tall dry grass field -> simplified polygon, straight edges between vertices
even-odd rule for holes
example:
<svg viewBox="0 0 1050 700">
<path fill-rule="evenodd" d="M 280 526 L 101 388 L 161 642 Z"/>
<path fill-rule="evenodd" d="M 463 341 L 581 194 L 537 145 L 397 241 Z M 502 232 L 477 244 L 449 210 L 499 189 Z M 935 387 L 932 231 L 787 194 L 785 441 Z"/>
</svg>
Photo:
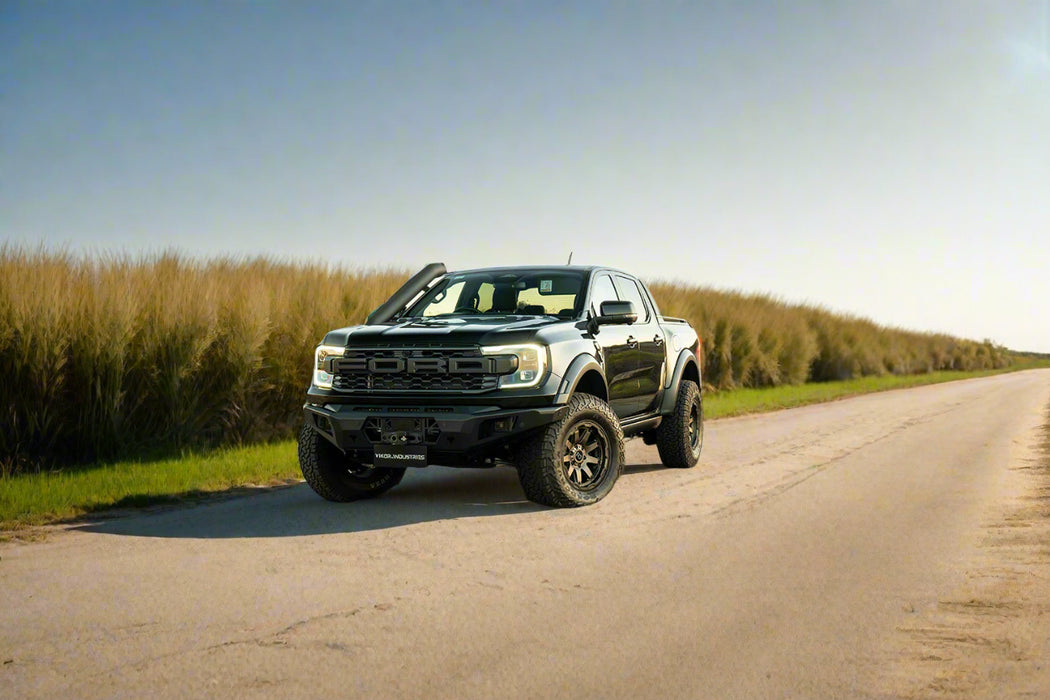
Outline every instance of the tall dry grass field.
<svg viewBox="0 0 1050 700">
<path fill-rule="evenodd" d="M 903 375 L 948 370 L 1002 369 L 1011 363 L 1010 352 L 988 340 L 980 342 L 938 334 L 920 333 L 880 326 L 866 319 L 834 313 L 818 307 L 786 303 L 768 295 L 753 295 L 657 282 L 650 286 L 663 314 L 688 319 L 704 341 L 704 381 L 718 389 L 799 384 L 809 381 L 831 381 L 890 374 Z"/>
<path fill-rule="evenodd" d="M 58 464 L 71 464 L 223 444 L 253 442 L 291 436 L 298 425 L 314 347 L 326 330 L 361 321 L 405 279 L 405 272 L 387 270 L 355 271 L 264 259 L 196 261 L 168 254 L 138 260 L 122 255 L 81 257 L 65 253 L 5 246 L 0 250 L 0 468 L 8 473 Z M 689 318 L 705 340 L 705 381 L 718 388 L 766 386 L 876 374 L 998 367 L 1010 361 L 1007 353 L 992 344 L 894 330 L 809 307 L 785 304 L 772 298 L 658 283 L 652 288 L 664 313 Z"/>
<path fill-rule="evenodd" d="M 170 254 L 144 259 L 117 256 L 82 258 L 63 253 L 5 247 L 0 250 L 0 460 L 8 472 L 56 463 L 73 463 L 220 444 L 251 442 L 287 436 L 297 427 L 314 346 L 327 330 L 361 320 L 403 281 L 404 274 L 388 271 L 351 271 L 263 259 L 194 261 Z"/>
</svg>

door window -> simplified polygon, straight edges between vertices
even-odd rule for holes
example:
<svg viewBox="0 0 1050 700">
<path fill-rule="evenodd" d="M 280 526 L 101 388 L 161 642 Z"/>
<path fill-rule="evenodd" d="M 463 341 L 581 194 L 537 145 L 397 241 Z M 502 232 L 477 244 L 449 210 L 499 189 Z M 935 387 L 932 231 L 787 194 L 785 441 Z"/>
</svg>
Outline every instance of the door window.
<svg viewBox="0 0 1050 700">
<path fill-rule="evenodd" d="M 592 312 L 595 316 L 600 315 L 601 307 L 601 303 L 605 301 L 614 301 L 619 300 L 610 277 L 607 275 L 600 275 L 594 282 L 592 286 L 591 297 L 591 306 Z"/>
<path fill-rule="evenodd" d="M 632 302 L 634 304 L 639 316 L 639 323 L 648 323 L 650 315 L 648 307 L 643 300 L 643 296 L 635 281 L 621 276 L 616 276 L 615 281 L 617 290 L 621 299 Z"/>
</svg>

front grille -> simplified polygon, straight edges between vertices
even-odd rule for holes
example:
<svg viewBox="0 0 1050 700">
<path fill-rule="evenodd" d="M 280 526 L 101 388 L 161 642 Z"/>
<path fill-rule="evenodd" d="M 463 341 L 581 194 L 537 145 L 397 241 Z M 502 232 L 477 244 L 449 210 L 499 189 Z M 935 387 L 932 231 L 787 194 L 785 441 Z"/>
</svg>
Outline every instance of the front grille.
<svg viewBox="0 0 1050 700">
<path fill-rule="evenodd" d="M 485 356 L 476 348 L 383 348 L 348 348 L 344 356 L 332 359 L 333 387 L 336 391 L 359 393 L 402 393 L 413 392 L 476 393 L 497 389 L 499 375 L 510 369 L 507 358 Z"/>
<path fill-rule="evenodd" d="M 333 388 L 339 391 L 352 392 L 407 392 L 414 391 L 427 392 L 442 391 L 446 392 L 485 391 L 497 388 L 498 378 L 481 376 L 463 377 L 418 377 L 410 375 L 337 375 L 333 382 Z"/>
</svg>

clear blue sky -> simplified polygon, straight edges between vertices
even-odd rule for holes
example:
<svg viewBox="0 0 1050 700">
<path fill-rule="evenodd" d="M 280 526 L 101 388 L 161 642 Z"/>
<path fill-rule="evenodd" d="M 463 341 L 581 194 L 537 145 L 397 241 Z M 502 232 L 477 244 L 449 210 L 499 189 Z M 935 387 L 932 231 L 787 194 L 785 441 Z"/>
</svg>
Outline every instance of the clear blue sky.
<svg viewBox="0 0 1050 700">
<path fill-rule="evenodd" d="M 155 251 L 174 247 L 194 256 L 263 254 L 371 266 L 417 267 L 436 259 L 458 268 L 501 263 L 562 263 L 574 249 L 574 262 L 618 265 L 644 276 L 767 293 L 867 316 L 881 323 L 994 340 L 1014 348 L 1050 352 L 1050 22 L 1046 1 L 696 3 L 692 2 L 549 3 L 349 2 L 2 2 L 0 6 L 0 239 L 92 251 Z"/>
</svg>

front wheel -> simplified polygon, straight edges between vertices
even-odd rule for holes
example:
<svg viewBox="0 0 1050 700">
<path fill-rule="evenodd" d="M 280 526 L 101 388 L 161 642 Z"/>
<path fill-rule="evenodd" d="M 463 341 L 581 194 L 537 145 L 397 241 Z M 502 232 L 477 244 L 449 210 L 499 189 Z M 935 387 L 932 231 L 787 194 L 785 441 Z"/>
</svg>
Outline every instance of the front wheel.
<svg viewBox="0 0 1050 700">
<path fill-rule="evenodd" d="M 358 463 L 348 457 L 309 425 L 304 425 L 300 434 L 298 444 L 299 461 L 304 478 L 317 494 L 329 501 L 345 502 L 374 497 L 396 486 L 404 476 L 405 468 L 372 468 Z"/>
<path fill-rule="evenodd" d="M 656 442 L 663 465 L 674 468 L 692 468 L 698 461 L 703 443 L 703 417 L 702 398 L 699 388 L 695 382 L 683 379 L 680 383 L 678 394 L 673 412 L 664 418 L 656 433 Z"/>
<path fill-rule="evenodd" d="M 622 470 L 624 461 L 624 437 L 617 417 L 605 401 L 593 396 L 580 394 L 571 398 L 562 418 L 547 426 L 518 449 L 517 462 L 520 482 L 527 498 L 540 504 L 559 507 L 577 507 L 595 503 L 609 494 Z"/>
</svg>

